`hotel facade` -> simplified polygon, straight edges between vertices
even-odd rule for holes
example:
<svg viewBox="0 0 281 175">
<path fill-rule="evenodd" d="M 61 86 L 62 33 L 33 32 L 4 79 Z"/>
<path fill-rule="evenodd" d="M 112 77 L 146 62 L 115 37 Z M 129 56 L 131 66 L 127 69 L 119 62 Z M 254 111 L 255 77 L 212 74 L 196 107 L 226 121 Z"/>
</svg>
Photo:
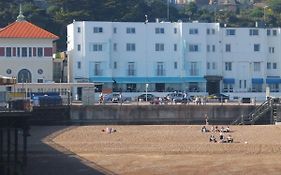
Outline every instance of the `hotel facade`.
<svg viewBox="0 0 281 175">
<path fill-rule="evenodd" d="M 268 86 L 271 92 L 279 92 L 281 80 L 281 63 L 280 59 L 281 45 L 281 41 L 280 28 L 237 28 L 223 27 L 218 23 L 204 23 L 194 22 L 190 23 L 176 22 L 149 22 L 145 23 L 137 22 L 106 22 L 84 21 L 75 21 L 67 26 L 67 51 L 71 67 L 69 69 L 71 74 L 69 78 L 71 82 L 86 82 L 103 83 L 97 88 L 102 89 L 112 89 L 116 91 L 131 92 L 135 92 L 144 91 L 146 87 L 151 91 L 163 92 L 179 90 L 189 92 L 206 92 L 210 94 L 219 92 L 232 93 L 265 92 Z"/>
</svg>

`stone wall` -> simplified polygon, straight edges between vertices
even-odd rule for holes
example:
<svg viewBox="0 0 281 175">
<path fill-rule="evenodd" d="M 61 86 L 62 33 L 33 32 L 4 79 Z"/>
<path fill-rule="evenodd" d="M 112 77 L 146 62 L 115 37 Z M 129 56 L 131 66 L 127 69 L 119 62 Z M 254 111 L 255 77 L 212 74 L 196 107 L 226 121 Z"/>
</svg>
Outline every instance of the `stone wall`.
<svg viewBox="0 0 281 175">
<path fill-rule="evenodd" d="M 207 114 L 209 119 L 209 124 L 229 124 L 236 119 L 242 115 L 246 116 L 248 114 L 254 110 L 256 106 L 252 105 L 185 105 L 97 105 L 93 106 L 72 106 L 70 111 L 71 121 L 84 123 L 86 122 L 98 124 L 205 124 L 205 114 Z M 266 116 L 267 118 L 270 116 Z"/>
</svg>

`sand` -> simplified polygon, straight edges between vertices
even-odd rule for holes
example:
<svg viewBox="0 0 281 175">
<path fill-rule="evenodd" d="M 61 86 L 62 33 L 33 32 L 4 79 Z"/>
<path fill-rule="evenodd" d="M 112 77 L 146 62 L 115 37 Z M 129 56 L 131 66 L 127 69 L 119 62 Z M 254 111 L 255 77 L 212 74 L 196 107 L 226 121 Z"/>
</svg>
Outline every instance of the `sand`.
<svg viewBox="0 0 281 175">
<path fill-rule="evenodd" d="M 199 125 L 170 125 L 124 126 L 116 125 L 114 126 L 79 126 L 68 128 L 45 140 L 45 143 L 50 145 L 62 152 L 66 150 L 75 154 L 82 159 L 89 165 L 97 166 L 107 174 L 134 175 L 180 174 L 178 175 L 195 174 L 218 175 L 222 174 L 241 175 L 246 174 L 253 175 L 262 174 L 281 175 L 281 126 L 230 126 L 231 132 L 224 135 L 232 134 L 235 143 L 210 143 L 209 140 L 210 133 L 202 133 Z M 112 127 L 118 131 L 110 134 L 101 131 L 107 127 Z M 217 140 L 219 134 L 215 133 Z M 53 145 L 60 145 L 58 148 Z"/>
</svg>

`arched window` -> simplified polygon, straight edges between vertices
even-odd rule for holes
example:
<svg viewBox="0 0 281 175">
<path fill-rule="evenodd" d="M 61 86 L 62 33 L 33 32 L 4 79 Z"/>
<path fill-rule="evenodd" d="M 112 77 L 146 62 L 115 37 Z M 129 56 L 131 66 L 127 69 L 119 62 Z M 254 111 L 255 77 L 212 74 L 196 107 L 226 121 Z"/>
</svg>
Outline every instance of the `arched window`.
<svg viewBox="0 0 281 175">
<path fill-rule="evenodd" d="M 32 77 L 31 78 L 31 73 L 30 71 L 26 69 L 23 69 L 19 71 L 17 81 L 18 79 L 18 83 L 31 83 Z"/>
</svg>

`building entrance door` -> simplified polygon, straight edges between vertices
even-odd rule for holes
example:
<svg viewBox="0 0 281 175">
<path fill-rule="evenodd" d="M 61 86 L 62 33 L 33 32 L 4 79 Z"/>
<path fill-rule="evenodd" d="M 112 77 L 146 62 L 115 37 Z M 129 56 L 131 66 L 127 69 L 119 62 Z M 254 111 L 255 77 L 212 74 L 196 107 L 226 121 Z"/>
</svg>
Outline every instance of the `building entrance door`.
<svg viewBox="0 0 281 175">
<path fill-rule="evenodd" d="M 220 93 L 221 89 L 220 91 L 220 82 L 222 79 L 222 77 L 220 76 L 205 76 L 204 78 L 207 80 L 206 89 L 208 93 L 209 94 Z"/>
<path fill-rule="evenodd" d="M 156 91 L 159 92 L 164 92 L 165 90 L 165 84 L 163 83 L 156 83 L 155 86 Z"/>
</svg>

